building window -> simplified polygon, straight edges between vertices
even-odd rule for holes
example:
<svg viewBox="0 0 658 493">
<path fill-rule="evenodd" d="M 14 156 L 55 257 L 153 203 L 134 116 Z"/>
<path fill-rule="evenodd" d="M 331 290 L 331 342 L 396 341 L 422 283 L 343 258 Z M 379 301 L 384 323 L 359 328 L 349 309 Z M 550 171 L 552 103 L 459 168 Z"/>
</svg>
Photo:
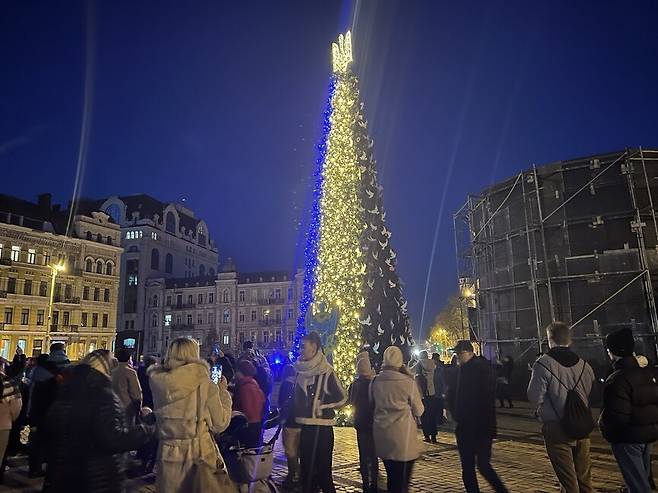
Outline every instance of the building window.
<svg viewBox="0 0 658 493">
<path fill-rule="evenodd" d="M 152 239 L 157 241 L 157 233 L 155 232 L 151 232 L 151 237 Z"/>
<path fill-rule="evenodd" d="M 66 284 L 65 287 L 65 293 L 64 298 L 67 300 L 71 300 L 72 298 L 72 285 L 68 284 Z"/>
<path fill-rule="evenodd" d="M 88 324 L 88 313 L 84 312 L 81 315 L 81 326 L 86 327 Z"/>
<path fill-rule="evenodd" d="M 270 318 L 270 316 L 269 318 L 270 313 L 269 309 L 265 309 L 267 310 L 263 310 L 263 319 L 265 322 L 269 322 Z"/>
<path fill-rule="evenodd" d="M 289 308 L 287 311 L 287 318 L 288 320 L 292 320 L 294 317 L 294 312 L 292 308 Z"/>
<path fill-rule="evenodd" d="M 193 304 L 193 295 L 188 295 L 188 305 L 192 306 Z"/>
<path fill-rule="evenodd" d="M 151 269 L 154 270 L 159 270 L 159 251 L 157 248 L 153 248 L 151 252 Z"/>
<path fill-rule="evenodd" d="M 96 240 L 98 243 L 102 243 L 103 241 L 102 235 L 99 232 L 96 237 Z"/>
<path fill-rule="evenodd" d="M 113 245 L 113 240 L 111 236 L 107 236 L 106 241 L 107 245 Z"/>
<path fill-rule="evenodd" d="M 168 211 L 165 217 L 165 229 L 167 232 L 175 234 L 176 232 L 176 221 L 174 213 L 172 211 Z"/>
<path fill-rule="evenodd" d="M 100 260 L 99 259 L 96 263 L 96 273 L 102 274 L 103 272 L 103 262 Z"/>
<path fill-rule="evenodd" d="M 21 314 L 21 325 L 29 325 L 29 309 L 22 309 Z"/>
<path fill-rule="evenodd" d="M 16 292 L 16 279 L 17 278 L 9 277 L 7 281 L 7 292 L 10 293 L 15 294 Z"/>
<path fill-rule="evenodd" d="M 104 288 L 104 296 L 103 301 L 106 302 L 110 302 L 110 290 L 106 288 L 105 290 Z"/>
<path fill-rule="evenodd" d="M 245 333 L 241 331 L 238 335 L 239 344 L 242 345 L 244 343 L 245 339 Z"/>
<path fill-rule="evenodd" d="M 287 293 L 288 300 L 292 300 L 293 298 L 293 290 L 292 288 L 288 288 Z"/>
<path fill-rule="evenodd" d="M 93 300 L 95 301 L 99 301 L 100 299 L 100 288 L 96 287 L 95 286 L 94 291 Z"/>
<path fill-rule="evenodd" d="M 5 308 L 4 315 L 4 323 L 7 324 L 12 324 L 13 314 L 13 309 L 11 308 Z"/>
<path fill-rule="evenodd" d="M 92 233 L 91 231 L 87 231 L 86 234 L 86 240 L 91 241 L 93 240 Z"/>
<path fill-rule="evenodd" d="M 19 262 L 20 260 L 20 250 L 21 250 L 20 246 L 12 246 L 11 251 L 11 260 L 15 262 Z"/>
<path fill-rule="evenodd" d="M 239 292 L 239 301 L 243 303 L 245 302 L 245 292 L 246 291 L 242 290 L 240 291 Z"/>
<path fill-rule="evenodd" d="M 276 300 L 280 300 L 281 298 L 281 290 L 282 289 L 278 288 L 276 289 L 275 290 L 275 296 L 274 296 Z"/>
<path fill-rule="evenodd" d="M 108 262 L 106 266 L 106 275 L 110 276 L 111 275 L 113 274 L 113 263 L 109 262 Z"/>
<path fill-rule="evenodd" d="M 167 253 L 165 259 L 165 272 L 171 274 L 173 270 L 173 256 L 169 253 Z"/>
<path fill-rule="evenodd" d="M 164 326 L 166 327 L 170 327 L 171 325 L 172 318 L 171 314 L 166 314 L 164 317 Z"/>
<path fill-rule="evenodd" d="M 27 260 L 29 264 L 35 264 L 36 262 L 36 250 L 32 249 L 28 249 L 28 255 Z"/>
<path fill-rule="evenodd" d="M 293 340 L 293 331 L 287 331 L 287 334 L 288 344 L 292 344 Z"/>
<path fill-rule="evenodd" d="M 187 325 L 190 326 L 192 325 L 193 321 L 192 315 L 191 314 L 187 314 Z"/>
<path fill-rule="evenodd" d="M 251 321 L 256 321 L 257 317 L 257 313 L 256 310 L 252 310 L 251 313 Z"/>
<path fill-rule="evenodd" d="M 202 313 L 198 313 L 197 316 L 197 324 L 199 325 L 203 325 L 203 315 Z"/>
<path fill-rule="evenodd" d="M 109 318 L 107 313 L 104 313 L 102 316 L 102 326 L 103 328 L 107 328 L 108 326 L 108 320 Z"/>
<path fill-rule="evenodd" d="M 83 300 L 89 300 L 89 286 L 84 286 L 83 289 Z"/>
<path fill-rule="evenodd" d="M 203 294 L 198 294 L 197 299 L 197 303 L 198 305 L 202 305 L 203 303 Z"/>
<path fill-rule="evenodd" d="M 245 320 L 245 315 L 243 311 L 240 311 L 239 314 L 239 320 L 240 322 L 244 322 Z"/>
<path fill-rule="evenodd" d="M 251 331 L 250 338 L 250 339 L 252 342 L 256 342 L 257 340 L 257 332 L 255 331 Z"/>
<path fill-rule="evenodd" d="M 210 304 L 214 303 L 214 293 L 212 292 L 211 291 L 208 295 L 208 303 Z"/>
<path fill-rule="evenodd" d="M 49 252 L 44 252 L 43 256 L 44 260 L 43 265 L 49 265 L 51 260 L 51 257 Z"/>
<path fill-rule="evenodd" d="M 276 330 L 275 334 L 275 338 L 276 342 L 281 342 L 282 338 L 281 337 L 281 330 Z"/>
<path fill-rule="evenodd" d="M 41 281 L 39 287 L 39 296 L 43 296 L 43 297 L 47 296 L 48 283 L 45 281 Z"/>
<path fill-rule="evenodd" d="M 264 344 L 268 344 L 269 342 L 269 333 L 266 329 L 264 332 L 263 330 L 263 342 Z"/>
<path fill-rule="evenodd" d="M 33 342 L 33 349 L 32 353 L 33 357 L 37 357 L 42 353 L 43 341 L 42 339 L 34 339 Z"/>
<path fill-rule="evenodd" d="M 59 311 L 55 310 L 52 314 L 52 325 L 53 325 L 57 326 L 59 323 Z"/>
<path fill-rule="evenodd" d="M 70 312 L 66 311 L 64 311 L 63 314 L 63 326 L 69 326 L 70 324 Z"/>
<path fill-rule="evenodd" d="M 166 304 L 167 306 L 171 306 L 172 304 L 172 299 L 171 295 L 168 295 L 166 298 Z"/>
<path fill-rule="evenodd" d="M 44 321 L 45 311 L 43 310 L 38 310 L 37 313 L 36 325 L 38 326 L 42 326 L 44 325 Z"/>
<path fill-rule="evenodd" d="M 215 313 L 213 312 L 209 312 L 208 315 L 208 324 L 214 325 L 215 323 Z"/>
<path fill-rule="evenodd" d="M 91 259 L 87 259 L 85 263 L 85 271 L 88 272 L 92 272 L 92 267 L 93 263 Z"/>
<path fill-rule="evenodd" d="M 227 309 L 223 311 L 223 323 L 226 324 L 230 323 L 230 311 Z"/>
<path fill-rule="evenodd" d="M 275 318 L 276 322 L 280 322 L 281 320 L 281 311 L 282 310 L 279 309 L 275 310 Z"/>
<path fill-rule="evenodd" d="M 92 327 L 97 327 L 98 325 L 98 313 L 92 313 Z"/>
<path fill-rule="evenodd" d="M 155 328 L 158 327 L 158 318 L 157 314 L 153 313 L 151 319 L 151 327 Z"/>
<path fill-rule="evenodd" d="M 159 299 L 158 295 L 153 295 L 152 302 L 152 306 L 154 307 L 158 307 L 159 305 Z"/>
<path fill-rule="evenodd" d="M 224 332 L 223 335 L 222 340 L 222 344 L 225 346 L 229 346 L 230 344 L 230 337 L 229 332 Z"/>
<path fill-rule="evenodd" d="M 130 274 L 128 277 L 128 286 L 137 286 L 138 284 L 138 278 L 137 274 Z"/>
<path fill-rule="evenodd" d="M 224 290 L 223 293 L 223 303 L 228 303 L 229 301 L 229 294 L 228 290 Z"/>
<path fill-rule="evenodd" d="M 0 259 L 2 259 L 3 253 L 3 244 L 0 244 Z"/>
</svg>

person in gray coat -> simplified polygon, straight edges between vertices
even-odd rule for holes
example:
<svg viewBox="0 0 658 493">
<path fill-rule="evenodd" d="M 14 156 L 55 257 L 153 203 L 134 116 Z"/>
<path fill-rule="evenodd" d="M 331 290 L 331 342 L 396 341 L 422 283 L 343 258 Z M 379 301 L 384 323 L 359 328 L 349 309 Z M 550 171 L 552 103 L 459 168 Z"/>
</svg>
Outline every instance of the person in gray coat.
<svg viewBox="0 0 658 493">
<path fill-rule="evenodd" d="M 404 364 L 401 349 L 392 345 L 384 351 L 382 372 L 373 379 L 370 387 L 371 395 L 374 405 L 373 433 L 377 455 L 383 459 L 387 474 L 387 492 L 392 493 L 407 493 L 414 462 L 420 456 L 420 444 L 417 434 L 416 419 L 423 414 L 424 408 L 420 394 L 412 375 Z"/>
<path fill-rule="evenodd" d="M 542 431 L 547 452 L 552 465 L 563 491 L 570 493 L 593 493 L 591 475 L 590 438 L 576 440 L 566 435 L 561 425 L 568 391 L 573 389 L 577 391 L 585 404 L 589 405 L 589 397 L 595 377 L 591 366 L 570 349 L 571 335 L 569 326 L 562 322 L 553 322 L 547 329 L 549 351 L 537 360 L 532 369 L 532 374 L 527 393 L 529 401 L 537 406 L 537 414 L 542 424 Z"/>
</svg>

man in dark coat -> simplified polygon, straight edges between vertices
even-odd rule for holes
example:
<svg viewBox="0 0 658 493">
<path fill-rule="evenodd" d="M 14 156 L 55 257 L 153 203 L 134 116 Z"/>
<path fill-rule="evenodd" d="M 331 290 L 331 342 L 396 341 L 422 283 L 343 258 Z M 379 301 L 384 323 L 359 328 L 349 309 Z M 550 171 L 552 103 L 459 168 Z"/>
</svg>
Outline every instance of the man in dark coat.
<svg viewBox="0 0 658 493">
<path fill-rule="evenodd" d="M 508 493 L 507 489 L 491 465 L 492 442 L 496 435 L 495 392 L 495 380 L 493 370 L 489 361 L 474 354 L 474 349 L 470 341 L 461 340 L 452 351 L 457 355 L 459 367 L 456 377 L 455 385 L 448 389 L 448 404 L 452 416 L 456 423 L 456 437 L 462 468 L 462 477 L 467 493 L 480 493 L 476 473 L 476 464 L 480 473 L 491 485 L 496 493 Z"/>
<path fill-rule="evenodd" d="M 96 350 L 88 355 L 82 362 L 73 369 L 69 378 L 63 385 L 49 412 L 44 431 L 48 445 L 48 464 L 43 491 L 49 493 L 79 492 L 110 493 L 123 493 L 124 476 L 122 454 L 128 451 L 137 449 L 147 444 L 154 434 L 154 429 L 139 425 L 135 427 L 127 426 L 121 403 L 113 390 L 110 377 L 111 357 L 108 350 Z"/>
<path fill-rule="evenodd" d="M 653 370 L 649 368 L 641 368 L 634 354 L 634 339 L 631 329 L 623 329 L 607 335 L 606 347 L 613 364 L 614 371 L 606 380 L 603 395 L 603 403 L 599 423 L 603 436 L 609 442 L 630 493 L 651 491 L 649 480 L 651 473 L 650 466 L 651 444 L 658 439 L 658 384 Z"/>
</svg>

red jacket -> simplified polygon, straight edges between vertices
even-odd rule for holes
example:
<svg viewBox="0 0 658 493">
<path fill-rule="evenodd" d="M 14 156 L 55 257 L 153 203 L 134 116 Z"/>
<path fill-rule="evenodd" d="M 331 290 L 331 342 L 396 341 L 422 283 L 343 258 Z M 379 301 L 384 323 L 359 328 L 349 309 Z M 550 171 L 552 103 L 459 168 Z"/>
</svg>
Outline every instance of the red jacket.
<svg viewBox="0 0 658 493">
<path fill-rule="evenodd" d="M 262 422 L 265 402 L 265 396 L 254 378 L 245 376 L 238 379 L 235 390 L 233 404 L 234 411 L 239 411 L 246 415 L 248 423 L 257 423 Z"/>
</svg>

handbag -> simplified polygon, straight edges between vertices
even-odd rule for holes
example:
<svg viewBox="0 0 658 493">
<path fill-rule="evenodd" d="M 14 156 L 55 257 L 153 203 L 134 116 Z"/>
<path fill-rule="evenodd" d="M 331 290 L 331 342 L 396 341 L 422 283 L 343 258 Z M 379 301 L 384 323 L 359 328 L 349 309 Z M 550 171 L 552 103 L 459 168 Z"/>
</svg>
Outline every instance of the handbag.
<svg viewBox="0 0 658 493">
<path fill-rule="evenodd" d="M 190 472 L 191 480 L 190 489 L 191 493 L 237 493 L 237 489 L 234 483 L 230 479 L 224 462 L 221 457 L 219 449 L 202 416 L 201 405 L 201 393 L 200 386 L 197 390 L 197 415 L 196 436 L 194 439 L 199 456 L 195 460 Z M 202 459 L 201 455 L 201 438 L 204 433 L 209 433 L 216 452 L 216 463 L 214 468 Z"/>
</svg>

